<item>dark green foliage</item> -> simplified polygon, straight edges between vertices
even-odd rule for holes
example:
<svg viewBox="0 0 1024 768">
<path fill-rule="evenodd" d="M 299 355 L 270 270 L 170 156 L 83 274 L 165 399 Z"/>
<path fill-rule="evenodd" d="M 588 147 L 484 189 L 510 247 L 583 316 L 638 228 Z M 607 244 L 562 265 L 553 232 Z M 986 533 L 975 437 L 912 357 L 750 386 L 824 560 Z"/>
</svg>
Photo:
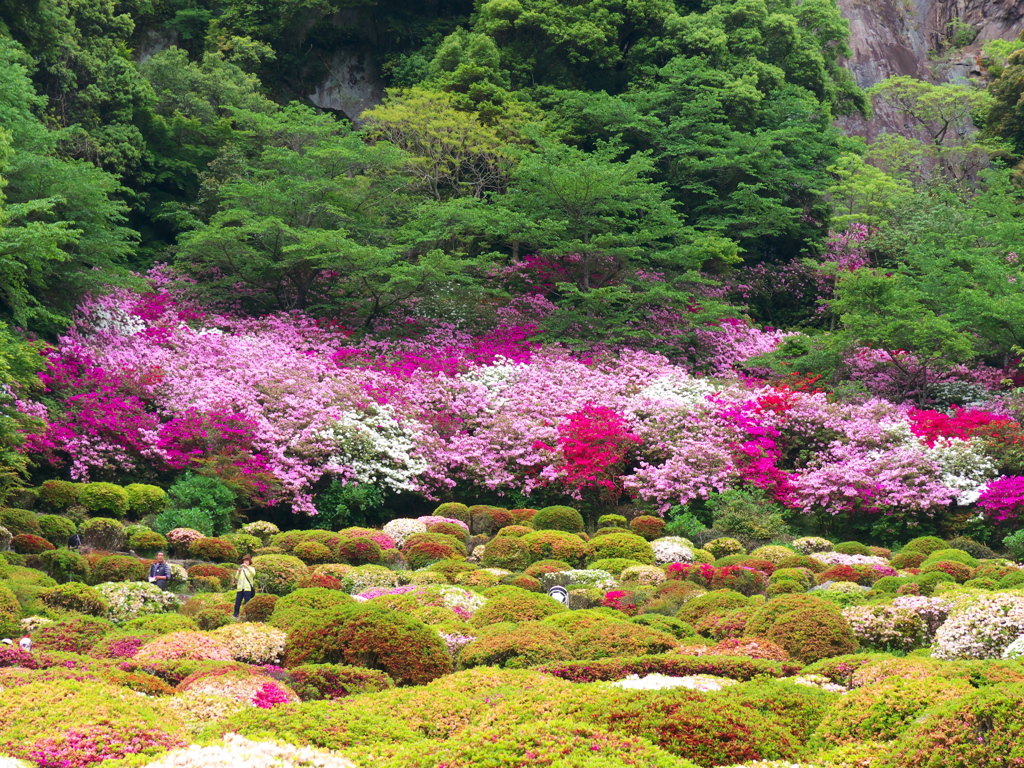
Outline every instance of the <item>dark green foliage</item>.
<svg viewBox="0 0 1024 768">
<path fill-rule="evenodd" d="M 40 515 L 37 520 L 42 531 L 44 537 L 57 548 L 61 548 L 66 546 L 70 537 L 77 531 L 77 526 L 68 518 L 56 515 Z"/>
<path fill-rule="evenodd" d="M 232 518 L 236 508 L 235 495 L 223 482 L 215 478 L 189 473 L 171 485 L 167 492 L 169 511 L 193 509 L 201 509 L 209 515 L 213 530 L 206 535 L 216 536 L 231 532 Z M 193 527 L 173 525 L 164 530 L 157 528 L 162 534 L 174 527 Z"/>
</svg>

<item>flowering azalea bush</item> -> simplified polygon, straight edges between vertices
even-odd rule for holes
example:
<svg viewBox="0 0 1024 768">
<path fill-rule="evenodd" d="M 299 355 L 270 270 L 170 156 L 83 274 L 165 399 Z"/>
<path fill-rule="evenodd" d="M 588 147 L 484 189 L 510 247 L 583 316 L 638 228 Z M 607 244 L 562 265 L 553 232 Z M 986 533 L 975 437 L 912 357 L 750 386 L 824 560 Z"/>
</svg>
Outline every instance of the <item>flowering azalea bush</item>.
<svg viewBox="0 0 1024 768">
<path fill-rule="evenodd" d="M 106 615 L 114 623 L 123 623 L 141 617 L 174 611 L 181 603 L 178 596 L 147 582 L 120 582 L 99 584 L 96 589 L 109 606 Z"/>
<path fill-rule="evenodd" d="M 262 624 L 249 622 L 240 624 L 230 624 L 213 631 L 211 635 L 224 643 L 235 660 L 258 665 L 279 663 L 284 652 L 286 633 L 273 627 Z"/>
</svg>

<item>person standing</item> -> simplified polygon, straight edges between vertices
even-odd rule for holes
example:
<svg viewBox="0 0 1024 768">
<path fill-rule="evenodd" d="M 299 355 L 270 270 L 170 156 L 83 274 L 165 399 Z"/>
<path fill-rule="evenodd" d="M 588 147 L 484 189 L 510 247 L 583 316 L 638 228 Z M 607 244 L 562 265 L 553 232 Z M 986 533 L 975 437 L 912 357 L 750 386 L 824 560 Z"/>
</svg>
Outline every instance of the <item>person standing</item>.
<svg viewBox="0 0 1024 768">
<path fill-rule="evenodd" d="M 27 653 L 31 652 L 32 646 L 32 640 L 30 635 L 27 631 L 19 641 L 19 646 L 21 650 Z"/>
<path fill-rule="evenodd" d="M 250 555 L 245 555 L 236 574 L 236 598 L 234 608 L 234 618 L 239 618 L 240 608 L 255 596 L 255 588 L 256 570 L 252 563 L 252 559 Z"/>
<path fill-rule="evenodd" d="M 148 581 L 155 584 L 162 590 L 166 590 L 170 577 L 170 572 L 168 564 L 164 560 L 164 552 L 158 552 L 156 556 L 156 560 L 150 567 L 148 577 Z"/>
</svg>

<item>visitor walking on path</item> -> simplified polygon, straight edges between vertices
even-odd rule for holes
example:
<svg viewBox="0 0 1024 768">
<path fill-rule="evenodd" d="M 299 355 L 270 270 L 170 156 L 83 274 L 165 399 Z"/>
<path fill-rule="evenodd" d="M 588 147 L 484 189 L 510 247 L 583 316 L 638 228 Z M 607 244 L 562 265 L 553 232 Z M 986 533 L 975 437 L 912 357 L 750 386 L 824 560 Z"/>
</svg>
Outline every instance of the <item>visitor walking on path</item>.
<svg viewBox="0 0 1024 768">
<path fill-rule="evenodd" d="M 252 560 L 250 555 L 245 555 L 239 568 L 236 575 L 236 598 L 234 608 L 234 618 L 239 618 L 240 608 L 255 596 L 255 588 L 256 570 L 252 564 Z"/>
</svg>

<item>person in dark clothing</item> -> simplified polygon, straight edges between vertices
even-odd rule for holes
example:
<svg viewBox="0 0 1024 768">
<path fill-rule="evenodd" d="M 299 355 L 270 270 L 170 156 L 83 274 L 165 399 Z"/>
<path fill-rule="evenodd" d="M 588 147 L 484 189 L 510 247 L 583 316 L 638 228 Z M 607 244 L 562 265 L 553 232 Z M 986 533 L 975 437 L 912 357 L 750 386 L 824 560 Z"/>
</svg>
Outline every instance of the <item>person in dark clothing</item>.
<svg viewBox="0 0 1024 768">
<path fill-rule="evenodd" d="M 166 590 L 170 577 L 170 572 L 168 564 L 164 560 L 164 552 L 158 552 L 156 556 L 156 561 L 151 565 L 148 576 L 148 581 L 155 584 L 163 590 Z"/>
<path fill-rule="evenodd" d="M 69 537 L 67 544 L 68 550 L 79 550 L 82 544 L 81 536 L 76 532 Z"/>
</svg>

